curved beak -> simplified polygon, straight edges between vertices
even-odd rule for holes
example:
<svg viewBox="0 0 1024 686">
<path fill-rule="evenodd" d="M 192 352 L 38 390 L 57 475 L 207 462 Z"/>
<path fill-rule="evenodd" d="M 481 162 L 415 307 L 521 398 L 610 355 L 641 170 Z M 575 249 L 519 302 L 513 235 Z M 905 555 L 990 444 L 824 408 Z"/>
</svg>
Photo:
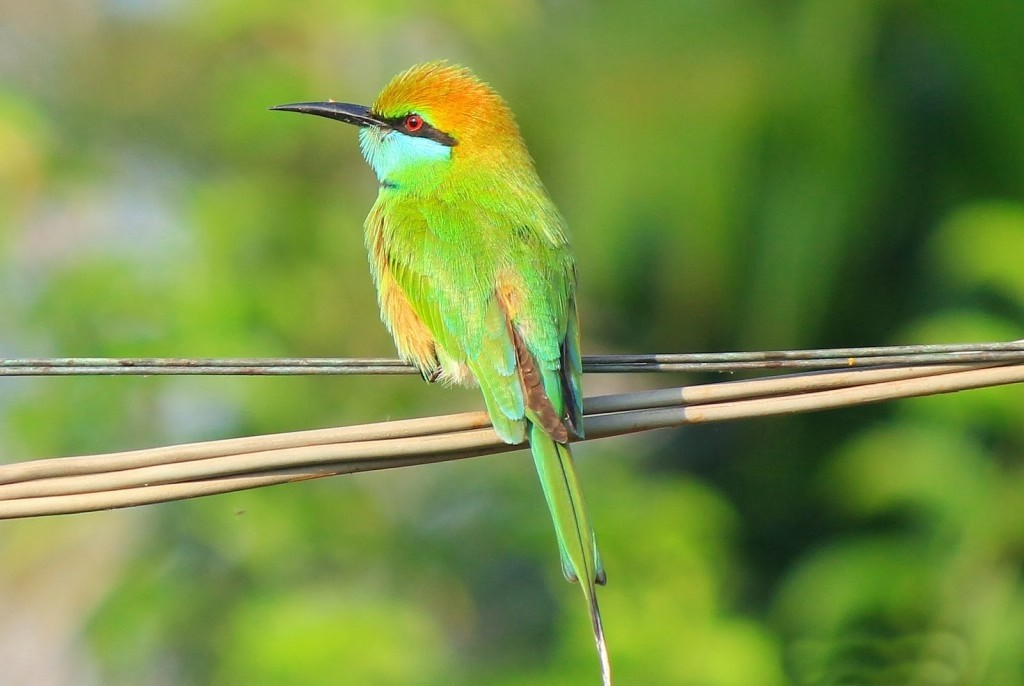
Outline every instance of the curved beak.
<svg viewBox="0 0 1024 686">
<path fill-rule="evenodd" d="M 330 101 L 324 102 L 315 102 L 284 104 L 269 108 L 273 110 L 288 111 L 314 115 L 336 120 L 361 127 L 372 126 L 380 127 L 389 126 L 386 122 L 375 115 L 368 107 L 360 105 Z"/>
</svg>

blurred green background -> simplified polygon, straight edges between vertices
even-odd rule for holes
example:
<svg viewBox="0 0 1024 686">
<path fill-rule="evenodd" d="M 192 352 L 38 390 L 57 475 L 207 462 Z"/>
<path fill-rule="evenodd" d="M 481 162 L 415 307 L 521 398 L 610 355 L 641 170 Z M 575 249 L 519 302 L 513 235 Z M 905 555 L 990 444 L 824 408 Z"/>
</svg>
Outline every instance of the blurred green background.
<svg viewBox="0 0 1024 686">
<path fill-rule="evenodd" d="M 400 2 L 188 0 L 6 1 L 0 11 L 0 356 L 391 356 L 393 347 L 377 316 L 360 231 L 377 186 L 347 126 L 266 111 L 277 103 L 331 98 L 366 103 L 394 73 L 426 59 L 446 58 L 471 66 L 510 101 L 550 191 L 570 222 L 580 273 L 585 352 L 671 352 L 1020 339 L 1024 319 L 1024 5 L 1019 0 L 641 1 L 630 3 L 539 0 Z M 579 463 L 611 580 L 601 597 L 618 684 L 761 685 L 785 684 L 1024 684 L 1024 390 L 1007 388 L 816 414 L 665 431 L 579 446 Z M 596 684 L 596 658 L 579 592 L 562 581 L 550 525 L 528 454 L 518 454 L 327 480 L 131 510 L 0 524 L 0 684 Z M 384 378 L 123 378 L 5 379 L 0 383 L 0 460 L 13 461 L 480 408 L 477 392 L 431 388 L 414 377 Z M 725 377 L 588 376 L 588 394 L 718 380 Z"/>
</svg>

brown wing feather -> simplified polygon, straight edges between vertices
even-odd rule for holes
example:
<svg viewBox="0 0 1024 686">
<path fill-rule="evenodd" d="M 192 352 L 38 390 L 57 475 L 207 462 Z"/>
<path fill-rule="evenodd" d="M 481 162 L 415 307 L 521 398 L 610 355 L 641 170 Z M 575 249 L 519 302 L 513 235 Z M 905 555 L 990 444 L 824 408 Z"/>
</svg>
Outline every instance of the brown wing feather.
<svg viewBox="0 0 1024 686">
<path fill-rule="evenodd" d="M 510 325 L 516 353 L 518 373 L 523 387 L 526 407 L 534 414 L 539 425 L 551 438 L 560 443 L 566 444 L 569 439 L 568 432 L 545 391 L 541 374 L 537 369 L 535 361 L 519 333 L 514 326 Z"/>
</svg>

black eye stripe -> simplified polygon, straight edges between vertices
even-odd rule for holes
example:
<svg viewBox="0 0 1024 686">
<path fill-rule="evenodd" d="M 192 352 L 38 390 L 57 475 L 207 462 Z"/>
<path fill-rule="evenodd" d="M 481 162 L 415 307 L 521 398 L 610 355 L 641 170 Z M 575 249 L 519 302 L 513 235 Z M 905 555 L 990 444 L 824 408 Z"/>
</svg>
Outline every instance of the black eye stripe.
<svg viewBox="0 0 1024 686">
<path fill-rule="evenodd" d="M 427 122 L 423 117 L 419 115 L 423 125 L 416 131 L 410 131 L 405 127 L 405 123 L 408 116 L 416 113 L 410 113 L 398 117 L 386 118 L 381 119 L 392 128 L 408 136 L 428 138 L 449 147 L 453 147 L 457 144 L 457 140 L 450 135 L 437 129 Z"/>
</svg>

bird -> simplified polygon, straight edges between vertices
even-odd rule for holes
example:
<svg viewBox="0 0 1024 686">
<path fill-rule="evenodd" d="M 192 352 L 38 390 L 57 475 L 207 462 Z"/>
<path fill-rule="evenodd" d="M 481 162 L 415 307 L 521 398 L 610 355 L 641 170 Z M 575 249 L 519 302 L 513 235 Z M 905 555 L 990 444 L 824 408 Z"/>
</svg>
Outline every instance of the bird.
<svg viewBox="0 0 1024 686">
<path fill-rule="evenodd" d="M 611 684 L 611 671 L 596 589 L 607 581 L 569 446 L 571 438 L 583 438 L 582 365 L 576 298 L 577 275 L 564 220 L 540 179 L 510 107 L 496 91 L 466 68 L 440 60 L 414 66 L 392 78 L 369 107 L 330 100 L 279 105 L 272 108 L 327 118 L 357 126 L 361 152 L 379 180 L 378 194 L 364 225 L 364 237 L 382 319 L 401 357 L 416 366 L 426 381 L 479 387 L 495 432 L 507 444 L 529 444 L 553 523 L 565 578 L 580 585 L 589 613 L 604 685 Z"/>
</svg>

